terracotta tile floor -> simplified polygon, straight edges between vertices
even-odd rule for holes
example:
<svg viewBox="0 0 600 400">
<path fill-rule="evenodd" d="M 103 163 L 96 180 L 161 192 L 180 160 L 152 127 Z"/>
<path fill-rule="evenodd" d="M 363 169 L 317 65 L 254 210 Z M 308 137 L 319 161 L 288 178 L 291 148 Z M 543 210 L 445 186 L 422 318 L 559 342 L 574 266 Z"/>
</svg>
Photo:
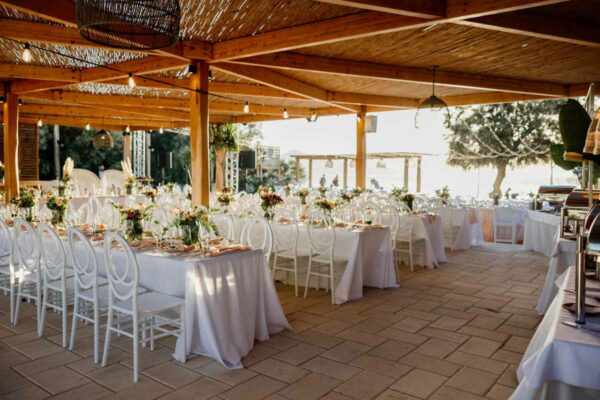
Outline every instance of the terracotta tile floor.
<svg viewBox="0 0 600 400">
<path fill-rule="evenodd" d="M 34 331 L 34 307 L 24 306 L 20 324 L 15 327 L 8 323 L 8 298 L 0 295 L 0 399 L 41 399 L 53 396 L 62 399 L 93 399 L 109 397 L 132 399 L 298 399 L 507 399 L 516 384 L 515 369 L 540 319 L 534 309 L 547 270 L 548 258 L 536 254 L 490 245 L 448 255 L 450 261 L 437 270 L 418 269 L 412 274 L 406 266 L 401 267 L 401 288 L 393 290 L 365 289 L 365 298 L 339 306 L 331 306 L 329 294 L 312 290 L 308 299 L 294 298 L 292 287 L 277 285 L 281 301 L 294 330 L 277 335 L 268 341 L 257 345 L 244 361 L 247 369 L 230 371 L 205 357 L 195 357 L 183 365 L 171 360 L 173 340 L 163 340 L 154 352 L 144 348 L 140 355 L 141 377 L 137 385 L 131 382 L 131 342 L 124 338 L 114 340 L 108 368 L 101 368 L 92 361 L 91 327 L 83 327 L 79 332 L 77 345 L 73 353 L 60 348 L 59 320 L 51 312 L 44 338 L 40 339 Z"/>
</svg>

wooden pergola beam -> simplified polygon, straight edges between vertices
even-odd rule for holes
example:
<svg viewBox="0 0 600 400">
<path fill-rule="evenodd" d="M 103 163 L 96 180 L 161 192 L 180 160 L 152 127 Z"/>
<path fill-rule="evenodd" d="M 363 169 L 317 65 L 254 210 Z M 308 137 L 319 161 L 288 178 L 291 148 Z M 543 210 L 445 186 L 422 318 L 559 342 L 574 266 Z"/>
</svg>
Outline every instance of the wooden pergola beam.
<svg viewBox="0 0 600 400">
<path fill-rule="evenodd" d="M 70 105 L 29 104 L 25 104 L 21 106 L 21 111 L 25 114 L 37 115 L 43 117 L 48 115 L 63 116 L 96 117 L 110 118 L 133 119 L 147 118 L 150 120 L 173 121 L 185 121 L 189 119 L 174 118 L 164 115 L 157 115 L 164 110 L 159 110 L 156 114 L 151 111 L 142 112 L 139 108 L 134 108 L 133 112 L 131 107 L 86 107 Z"/>
<path fill-rule="evenodd" d="M 59 68 L 25 64 L 26 65 L 20 64 L 0 63 L 0 77 L 11 79 L 54 80 L 52 81 L 71 82 L 77 82 L 81 80 L 81 71 L 77 69 Z"/>
<path fill-rule="evenodd" d="M 357 8 L 373 11 L 383 12 L 426 19 L 435 19 L 445 17 L 446 11 L 446 4 L 444 0 L 406 0 L 402 1 L 392 0 L 317 0 L 315 1 L 341 6 Z"/>
<path fill-rule="evenodd" d="M 570 0 L 446 0 L 446 17 L 450 19 L 461 19 L 472 18 L 527 9 L 566 2 Z"/>
<path fill-rule="evenodd" d="M 583 21 L 549 15 L 531 11 L 520 11 L 507 14 L 500 14 L 465 20 L 458 22 L 461 24 L 489 30 L 498 31 L 530 37 L 556 41 L 583 46 L 596 47 L 600 47 L 600 25 L 587 23 Z"/>
<path fill-rule="evenodd" d="M 76 13 L 74 1 L 69 0 L 55 0 L 51 1 L 27 0 L 0 0 L 0 5 L 15 9 L 21 12 L 29 14 L 58 23 L 67 25 L 72 27 L 76 27 Z"/>
<path fill-rule="evenodd" d="M 341 105 L 334 103 L 329 100 L 329 92 L 321 88 L 314 86 L 279 73 L 266 68 L 230 63 L 219 63 L 212 66 L 217 69 L 230 74 L 274 88 L 283 90 L 317 101 L 350 111 L 356 111 L 356 107 Z"/>
<path fill-rule="evenodd" d="M 155 56 L 150 56 L 143 58 L 130 60 L 109 65 L 105 67 L 94 67 L 81 70 L 79 83 L 92 83 L 121 78 L 127 78 L 130 73 L 135 74 L 149 74 L 168 70 L 181 68 L 187 65 L 187 62 L 178 59 Z M 12 86 L 14 93 L 21 94 L 69 86 L 72 82 L 23 80 L 21 81 L 13 82 Z"/>
<path fill-rule="evenodd" d="M 229 64 L 241 64 L 311 72 L 328 73 L 349 76 L 431 84 L 432 77 L 431 70 L 427 69 L 346 60 L 290 53 L 282 53 L 246 58 Z M 448 86 L 511 92 L 546 95 L 560 97 L 568 95 L 568 89 L 566 85 L 556 83 L 532 81 L 516 79 L 438 70 L 436 74 L 436 84 Z"/>
<path fill-rule="evenodd" d="M 430 24 L 427 20 L 398 15 L 374 12 L 365 12 L 325 20 L 244 37 L 222 41 L 213 44 L 213 62 L 228 60 L 313 46 L 397 31 L 405 29 L 410 29 Z"/>
</svg>

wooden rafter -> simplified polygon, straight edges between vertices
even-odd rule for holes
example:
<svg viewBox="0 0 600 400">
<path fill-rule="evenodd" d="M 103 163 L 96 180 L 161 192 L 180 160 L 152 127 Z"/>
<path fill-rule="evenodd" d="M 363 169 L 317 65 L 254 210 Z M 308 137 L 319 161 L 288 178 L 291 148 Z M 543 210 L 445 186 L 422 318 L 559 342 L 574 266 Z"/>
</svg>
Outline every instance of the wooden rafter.
<svg viewBox="0 0 600 400">
<path fill-rule="evenodd" d="M 22 79 L 45 80 L 49 80 L 65 82 L 79 82 L 81 79 L 81 75 L 80 70 L 76 69 L 60 68 L 23 64 L 0 63 L 0 77 L 11 79 Z"/>
<path fill-rule="evenodd" d="M 87 106 L 56 104 L 31 104 L 27 103 L 21 107 L 23 113 L 32 114 L 36 114 L 41 116 L 48 115 L 93 117 L 116 118 L 128 118 L 139 119 L 143 117 L 154 120 L 161 120 L 184 121 L 189 120 L 189 116 L 183 117 L 186 113 L 181 111 L 160 109 L 149 110 L 139 107 L 118 107 L 117 103 L 113 107 L 101 106 L 97 106 L 91 107 Z"/>
<path fill-rule="evenodd" d="M 320 2 L 342 6 L 358 8 L 373 11 L 383 12 L 414 17 L 428 19 L 435 19 L 445 17 L 446 12 L 444 0 L 407 0 L 403 1 L 393 0 L 315 0 Z"/>
<path fill-rule="evenodd" d="M 129 73 L 138 74 L 149 74 L 171 69 L 176 69 L 187 65 L 187 62 L 178 59 L 155 56 L 150 56 L 145 58 L 135 59 L 119 63 L 109 65 L 110 69 L 103 67 L 99 67 L 89 68 L 81 70 L 79 83 L 92 83 L 115 79 L 128 77 Z M 58 88 L 70 85 L 73 82 L 49 81 L 23 80 L 12 83 L 12 89 L 14 93 L 21 94 Z"/>
<path fill-rule="evenodd" d="M 570 0 L 446 0 L 446 17 L 452 19 L 464 19 L 509 12 L 539 7 L 566 2 Z"/>
<path fill-rule="evenodd" d="M 329 92 L 320 88 L 278 73 L 266 68 L 230 63 L 220 63 L 212 65 L 213 67 L 233 75 L 268 86 L 287 91 L 304 97 L 310 99 L 324 103 L 350 111 L 356 111 L 355 107 L 336 104 L 329 100 Z"/>
<path fill-rule="evenodd" d="M 543 14 L 530 11 L 520 11 L 507 14 L 499 14 L 461 21 L 460 24 L 491 30 L 556 41 L 585 46 L 600 48 L 600 25 L 587 23 L 583 21 Z"/>
<path fill-rule="evenodd" d="M 431 84 L 431 70 L 425 69 L 363 62 L 289 53 L 279 53 L 281 54 L 259 56 L 235 61 L 235 63 L 239 63 L 302 71 L 330 73 L 349 76 L 373 78 Z M 449 86 L 523 93 L 547 95 L 561 97 L 568 95 L 568 90 L 565 85 L 553 83 L 523 80 L 437 70 L 436 75 L 436 84 Z"/>
</svg>

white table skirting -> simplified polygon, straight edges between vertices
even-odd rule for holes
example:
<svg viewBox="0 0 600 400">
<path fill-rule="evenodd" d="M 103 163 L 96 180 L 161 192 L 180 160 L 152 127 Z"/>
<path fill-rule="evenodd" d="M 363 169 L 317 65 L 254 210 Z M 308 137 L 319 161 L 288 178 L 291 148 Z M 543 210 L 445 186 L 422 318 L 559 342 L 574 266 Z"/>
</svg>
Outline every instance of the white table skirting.
<svg viewBox="0 0 600 400">
<path fill-rule="evenodd" d="M 185 299 L 187 336 L 187 343 L 177 340 L 174 358 L 180 360 L 190 354 L 199 354 L 213 358 L 228 368 L 243 368 L 241 360 L 253 348 L 255 340 L 263 341 L 269 339 L 269 335 L 291 328 L 282 309 L 262 251 L 258 250 L 230 254 L 213 258 L 202 258 L 198 256 L 181 256 L 151 250 L 136 252 L 140 267 L 140 286 L 150 290 Z M 102 248 L 98 246 L 99 275 L 106 276 Z"/>
<path fill-rule="evenodd" d="M 481 219 L 480 214 L 476 208 L 464 208 L 442 207 L 432 211 L 441 216 L 443 220 L 451 221 L 453 227 L 458 227 L 458 231 L 451 246 L 452 251 L 461 250 L 467 250 L 473 245 L 481 245 L 483 242 L 483 236 L 481 227 L 479 226 Z"/>
<path fill-rule="evenodd" d="M 420 265 L 432 268 L 439 266 L 440 263 L 447 262 L 444 245 L 442 220 L 440 216 L 416 215 L 401 215 L 400 219 L 409 219 L 413 221 L 413 229 L 412 234 L 414 239 L 419 239 L 425 242 L 424 246 L 414 249 L 413 261 L 415 265 Z M 401 261 L 408 263 L 408 255 L 403 253 Z"/>
<path fill-rule="evenodd" d="M 574 315 L 563 309 L 562 304 L 566 301 L 574 301 L 574 295 L 564 291 L 565 288 L 574 289 L 575 270 L 572 266 L 559 278 L 560 290 L 537 329 L 527 349 L 517 370 L 519 384 L 510 400 L 525 400 L 555 398 L 557 393 L 561 393 L 563 399 L 575 399 L 600 398 L 600 370 L 598 362 L 600 358 L 600 333 L 579 329 L 564 325 L 561 321 L 574 321 Z M 556 392 L 548 389 L 548 385 L 553 385 L 558 382 L 560 387 Z M 588 321 L 600 324 L 600 317 L 588 317 Z"/>
<path fill-rule="evenodd" d="M 550 257 L 551 256 L 558 237 L 560 222 L 560 217 L 552 214 L 535 211 L 529 211 L 525 220 L 524 237 L 523 246 L 524 250 L 532 250 Z"/>
<path fill-rule="evenodd" d="M 541 315 L 545 314 L 548 308 L 559 290 L 555 284 L 559 276 L 563 274 L 569 267 L 574 265 L 576 261 L 576 241 L 563 239 L 559 239 L 555 246 L 551 256 L 549 267 L 543 289 L 537 304 L 536 309 Z"/>
</svg>

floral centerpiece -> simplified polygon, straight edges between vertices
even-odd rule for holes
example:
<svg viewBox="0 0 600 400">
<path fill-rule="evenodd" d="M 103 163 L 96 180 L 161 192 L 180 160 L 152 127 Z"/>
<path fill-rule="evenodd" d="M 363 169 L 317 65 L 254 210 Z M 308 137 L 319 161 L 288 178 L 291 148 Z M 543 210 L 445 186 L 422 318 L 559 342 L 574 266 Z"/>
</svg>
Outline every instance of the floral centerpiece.
<svg viewBox="0 0 600 400">
<path fill-rule="evenodd" d="M 168 193 L 173 193 L 175 187 L 175 183 L 171 182 L 167 183 L 166 182 L 165 189 Z"/>
<path fill-rule="evenodd" d="M 442 205 L 446 206 L 449 205 L 450 196 L 450 192 L 448 188 L 448 186 L 444 186 L 442 189 L 435 190 L 435 193 L 437 197 L 441 200 L 442 204 Z"/>
<path fill-rule="evenodd" d="M 208 232 L 212 231 L 215 235 L 219 235 L 218 229 L 214 223 L 210 221 L 208 213 L 204 208 L 195 207 L 190 210 L 183 210 L 179 211 L 174 222 L 175 226 L 181 229 L 182 233 L 182 240 L 184 245 L 188 246 L 199 242 L 199 227 L 203 226 Z"/>
<path fill-rule="evenodd" d="M 324 197 L 320 197 L 315 200 L 315 206 L 324 212 L 326 215 L 331 216 L 332 211 L 336 209 L 340 204 L 340 202 L 335 200 L 329 199 Z"/>
<path fill-rule="evenodd" d="M 322 185 L 323 186 L 319 186 L 318 190 L 320 194 L 322 197 L 326 195 L 327 191 L 327 188 L 326 187 Z"/>
<path fill-rule="evenodd" d="M 137 183 L 137 180 L 133 172 L 129 158 L 128 157 L 125 161 L 121 161 L 122 170 L 125 176 L 125 187 L 127 195 L 133 195 L 133 190 Z"/>
<path fill-rule="evenodd" d="M 59 196 L 64 196 L 68 188 L 70 188 L 73 176 L 74 164 L 73 160 L 69 156 L 65 161 L 62 171 L 62 176 L 59 182 L 57 187 Z"/>
<path fill-rule="evenodd" d="M 224 207 L 228 206 L 234 201 L 234 197 L 232 193 L 232 189 L 228 187 L 224 187 L 222 192 L 217 195 L 217 200 L 220 205 Z"/>
<path fill-rule="evenodd" d="M 409 193 L 407 189 L 405 188 L 398 188 L 394 187 L 391 191 L 390 194 L 394 199 L 405 204 L 411 210 L 413 210 L 413 204 L 415 197 L 413 194 Z"/>
<path fill-rule="evenodd" d="M 142 222 L 149 219 L 149 211 L 154 207 L 141 205 L 130 207 L 117 204 L 113 204 L 114 208 L 120 213 L 122 222 L 126 224 L 125 231 L 128 241 L 141 240 L 143 237 L 144 230 L 143 227 Z"/>
<path fill-rule="evenodd" d="M 264 191 L 259 195 L 262 201 L 261 206 L 264 212 L 264 217 L 270 220 L 273 216 L 273 209 L 276 205 L 281 204 L 284 202 L 282 198 L 273 191 Z"/>
<path fill-rule="evenodd" d="M 366 189 L 361 187 L 357 187 L 352 190 L 352 195 L 353 193 L 354 197 L 357 197 L 361 195 L 366 192 Z"/>
<path fill-rule="evenodd" d="M 263 186 L 262 185 L 258 187 L 257 192 L 259 196 L 261 196 L 265 193 L 269 193 L 274 191 L 269 187 L 265 186 Z"/>
<path fill-rule="evenodd" d="M 26 211 L 27 214 L 26 219 L 30 223 L 33 219 L 33 208 L 36 206 L 38 198 L 38 192 L 34 189 L 29 189 L 22 187 L 19 190 L 19 196 L 12 199 L 11 203 L 15 205 L 19 208 Z"/>
<path fill-rule="evenodd" d="M 5 173 L 5 168 L 2 162 L 0 160 L 0 181 L 3 181 Z"/>
<path fill-rule="evenodd" d="M 55 226 L 64 224 L 65 215 L 69 205 L 69 200 L 67 197 L 58 195 L 60 196 L 52 196 L 47 199 L 46 204 L 47 208 L 52 212 L 51 224 Z"/>
<path fill-rule="evenodd" d="M 291 194 L 292 187 L 288 184 L 284 186 L 283 189 L 285 196 L 289 197 Z"/>
<path fill-rule="evenodd" d="M 301 189 L 300 189 L 294 194 L 300 198 L 301 202 L 302 205 L 306 205 L 306 198 L 307 198 L 309 194 L 309 190 L 305 188 Z"/>
<path fill-rule="evenodd" d="M 341 199 L 345 201 L 346 202 L 351 202 L 355 196 L 354 195 L 352 192 L 343 192 L 341 195 Z"/>
<path fill-rule="evenodd" d="M 143 192 L 143 195 L 149 199 L 150 199 L 151 202 L 154 203 L 156 202 L 157 192 L 156 190 L 152 188 L 148 188 L 147 190 Z"/>
</svg>

